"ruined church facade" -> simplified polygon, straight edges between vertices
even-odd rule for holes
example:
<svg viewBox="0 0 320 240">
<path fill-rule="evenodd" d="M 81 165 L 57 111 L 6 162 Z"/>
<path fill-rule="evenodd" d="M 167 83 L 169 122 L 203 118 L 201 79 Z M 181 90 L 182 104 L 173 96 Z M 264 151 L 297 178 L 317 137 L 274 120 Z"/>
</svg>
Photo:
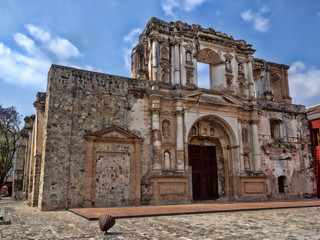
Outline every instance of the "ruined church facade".
<svg viewBox="0 0 320 240">
<path fill-rule="evenodd" d="M 301 198 L 312 192 L 312 161 L 309 152 L 309 141 L 308 124 L 304 106 L 292 104 L 289 92 L 287 71 L 289 66 L 265 61 L 252 56 L 255 50 L 243 40 L 238 40 L 209 28 L 205 29 L 198 25 L 190 25 L 180 22 L 166 22 L 152 17 L 139 38 L 139 42 L 132 52 L 132 73 L 130 78 L 53 65 L 48 74 L 47 93 L 37 93 L 36 114 L 27 118 L 16 156 L 13 196 L 27 198 L 30 204 L 44 210 L 78 207 L 93 207 L 180 203 L 207 200 L 222 201 Z M 210 89 L 198 88 L 197 62 L 205 63 L 209 69 Z"/>
</svg>

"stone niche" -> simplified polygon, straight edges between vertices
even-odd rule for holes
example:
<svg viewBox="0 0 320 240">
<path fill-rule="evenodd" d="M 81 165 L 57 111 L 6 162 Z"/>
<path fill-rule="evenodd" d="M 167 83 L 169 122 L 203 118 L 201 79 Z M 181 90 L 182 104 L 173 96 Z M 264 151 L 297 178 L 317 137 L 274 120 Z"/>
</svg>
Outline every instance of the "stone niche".
<svg viewBox="0 0 320 240">
<path fill-rule="evenodd" d="M 113 127 L 84 136 L 87 142 L 86 165 L 86 182 L 85 207 L 101 207 L 120 206 L 140 204 L 140 160 L 142 139 L 139 137 L 119 127 Z"/>
</svg>

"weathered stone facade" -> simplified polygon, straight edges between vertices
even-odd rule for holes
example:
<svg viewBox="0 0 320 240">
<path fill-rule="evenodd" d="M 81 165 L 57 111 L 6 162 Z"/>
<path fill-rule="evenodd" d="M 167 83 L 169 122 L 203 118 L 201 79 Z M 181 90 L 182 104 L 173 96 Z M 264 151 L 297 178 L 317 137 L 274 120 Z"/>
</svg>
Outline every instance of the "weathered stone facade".
<svg viewBox="0 0 320 240">
<path fill-rule="evenodd" d="M 204 29 L 197 25 L 190 25 L 180 22 L 168 23 L 152 17 L 139 39 L 139 43 L 132 51 L 132 78 L 128 78 L 93 72 L 62 66 L 52 65 L 48 75 L 47 93 L 39 93 L 36 103 L 37 112 L 35 117 L 26 121 L 25 134 L 16 158 L 16 170 L 25 170 L 21 177 L 15 177 L 16 191 L 28 195 L 31 205 L 46 210 L 72 207 L 113 206 L 183 202 L 218 199 L 225 200 L 244 200 L 298 198 L 312 192 L 312 162 L 309 152 L 309 141 L 308 124 L 304 106 L 291 104 L 288 85 L 287 66 L 253 58 L 254 49 L 243 40 L 236 40 L 212 29 Z M 210 70 L 210 89 L 198 88 L 197 62 L 207 63 Z"/>
</svg>

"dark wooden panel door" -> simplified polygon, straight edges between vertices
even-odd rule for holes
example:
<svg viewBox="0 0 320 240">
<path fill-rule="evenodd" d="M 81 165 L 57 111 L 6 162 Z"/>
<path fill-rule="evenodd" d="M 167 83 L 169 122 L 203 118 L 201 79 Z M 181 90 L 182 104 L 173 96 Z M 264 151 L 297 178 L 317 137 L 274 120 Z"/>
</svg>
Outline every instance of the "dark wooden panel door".
<svg viewBox="0 0 320 240">
<path fill-rule="evenodd" d="M 203 200 L 218 199 L 218 189 L 217 172 L 216 149 L 214 146 L 207 146 L 189 145 L 189 164 L 192 168 L 192 176 L 193 198 L 195 200 Z"/>
</svg>

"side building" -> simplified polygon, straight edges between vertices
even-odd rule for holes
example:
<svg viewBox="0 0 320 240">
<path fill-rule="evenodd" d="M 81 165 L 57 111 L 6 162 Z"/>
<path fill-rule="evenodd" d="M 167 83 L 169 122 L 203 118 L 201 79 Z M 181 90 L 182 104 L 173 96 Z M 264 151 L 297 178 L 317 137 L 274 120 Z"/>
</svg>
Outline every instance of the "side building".
<svg viewBox="0 0 320 240">
<path fill-rule="evenodd" d="M 312 194 L 314 198 L 315 196 L 320 199 L 320 105 L 315 105 L 317 106 L 310 107 L 306 109 L 306 112 L 308 117 L 310 129 L 311 143 L 312 148 L 313 164 L 313 180 L 314 178 L 313 187 L 313 192 Z"/>
<path fill-rule="evenodd" d="M 312 163 L 308 124 L 304 106 L 292 104 L 289 92 L 287 71 L 289 66 L 265 61 L 252 56 L 255 51 L 250 44 L 209 28 L 205 29 L 198 25 L 190 25 L 178 21 L 169 23 L 153 17 L 139 37 L 139 42 L 132 52 L 132 79 L 56 65 L 52 65 L 48 75 L 47 92 L 37 94 L 36 115 L 26 119 L 25 133 L 16 157 L 15 173 L 20 175 L 14 178 L 14 191 L 28 198 L 31 205 L 47 210 L 75 207 L 93 207 L 180 203 L 207 200 L 251 200 L 300 198 L 312 193 Z M 209 89 L 198 87 L 198 63 L 205 63 L 209 71 Z"/>
</svg>

